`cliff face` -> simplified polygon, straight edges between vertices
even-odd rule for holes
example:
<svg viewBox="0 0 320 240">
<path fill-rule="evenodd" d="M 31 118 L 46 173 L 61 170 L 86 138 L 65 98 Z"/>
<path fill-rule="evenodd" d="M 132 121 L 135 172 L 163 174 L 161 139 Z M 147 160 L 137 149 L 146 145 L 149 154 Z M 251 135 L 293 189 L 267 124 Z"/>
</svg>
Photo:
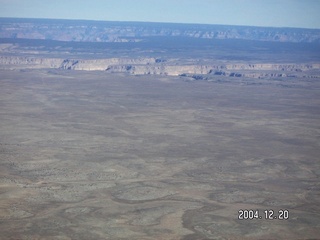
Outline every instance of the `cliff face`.
<svg viewBox="0 0 320 240">
<path fill-rule="evenodd" d="M 262 64 L 247 64 L 241 63 L 227 64 L 223 63 L 201 64 L 192 63 L 184 64 L 180 64 L 172 60 L 164 61 L 154 58 L 121 58 L 99 59 L 92 60 L 76 59 L 48 58 L 25 57 L 13 56 L 0 56 L 0 68 L 9 69 L 38 68 L 52 68 L 57 69 L 80 70 L 92 71 L 96 70 L 101 71 L 105 71 L 108 73 L 126 73 L 134 75 L 143 75 L 148 74 L 155 75 L 190 76 L 196 74 L 202 75 L 206 74 L 236 77 L 250 77 L 254 78 L 263 77 L 283 77 L 308 76 L 303 73 L 320 70 L 320 64 L 270 64 L 266 63 Z"/>
<path fill-rule="evenodd" d="M 3 68 L 14 68 L 12 69 L 19 68 L 60 68 L 62 61 L 63 63 L 63 59 L 57 58 L 37 58 L 33 57 L 13 56 L 0 56 L 0 66 Z"/>
<path fill-rule="evenodd" d="M 98 42 L 135 42 L 144 41 L 146 37 L 184 37 L 195 38 L 218 39 L 237 39 L 286 42 L 320 42 L 320 30 L 314 29 L 275 28 L 259 27 L 237 26 L 210 25 L 198 24 L 181 24 L 159 23 L 123 22 L 80 21 L 78 20 L 59 20 L 37 19 L 20 19 L 0 18 L 0 38 L 46 39 L 50 40 L 69 41 Z"/>
<path fill-rule="evenodd" d="M 107 59 L 85 60 L 78 60 L 66 59 L 62 61 L 59 67 L 60 68 L 64 69 L 81 70 L 108 70 L 113 66 L 124 66 L 126 71 L 129 71 L 131 65 L 145 65 L 157 63 L 155 58 L 139 58 L 135 59 L 131 58 L 109 58 L 111 59 Z"/>
<path fill-rule="evenodd" d="M 207 75 L 207 74 L 214 75 L 219 75 L 233 77 L 248 77 L 252 78 L 269 77 L 318 77 L 318 75 L 314 75 L 310 76 L 307 72 L 312 70 L 316 71 L 320 69 L 320 64 L 231 64 L 233 65 L 227 64 L 199 65 L 176 65 L 156 64 L 151 65 L 111 65 L 105 71 L 114 73 L 116 72 L 129 73 L 135 75 L 154 74 L 178 76 Z"/>
</svg>

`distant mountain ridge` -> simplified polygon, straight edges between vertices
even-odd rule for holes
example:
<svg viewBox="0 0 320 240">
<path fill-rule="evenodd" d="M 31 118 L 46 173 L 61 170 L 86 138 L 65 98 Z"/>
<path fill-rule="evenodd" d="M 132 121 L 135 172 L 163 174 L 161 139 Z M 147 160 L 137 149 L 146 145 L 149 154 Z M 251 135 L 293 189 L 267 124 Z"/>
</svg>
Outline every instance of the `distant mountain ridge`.
<svg viewBox="0 0 320 240">
<path fill-rule="evenodd" d="M 219 25 L 193 24 L 161 23 L 135 22 L 90 21 L 88 20 L 72 20 L 50 19 L 31 19 L 9 18 L 0 18 L 0 38 L 38 39 L 42 39 L 64 41 L 91 42 L 132 42 L 147 41 L 146 38 L 151 37 L 182 37 L 212 39 L 237 39 L 281 42 L 313 42 L 320 43 L 320 29 L 284 28 Z"/>
</svg>

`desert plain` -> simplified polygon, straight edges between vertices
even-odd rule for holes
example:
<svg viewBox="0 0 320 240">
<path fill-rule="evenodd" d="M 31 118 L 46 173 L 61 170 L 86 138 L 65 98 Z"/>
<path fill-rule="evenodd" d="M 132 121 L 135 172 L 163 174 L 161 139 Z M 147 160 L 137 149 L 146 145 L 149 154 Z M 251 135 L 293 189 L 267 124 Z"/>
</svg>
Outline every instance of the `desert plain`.
<svg viewBox="0 0 320 240">
<path fill-rule="evenodd" d="M 51 53 L 23 46 L 22 42 L 2 43 L 0 81 L 0 239 L 182 239 L 317 239 L 320 235 L 320 107 L 319 59 L 316 52 L 309 50 L 303 55 L 299 55 L 305 47 L 301 44 L 296 52 L 285 51 L 277 54 L 267 50 L 254 56 L 254 52 L 247 52 L 248 61 L 258 62 L 262 69 L 245 69 L 250 64 L 240 59 L 245 48 L 233 47 L 239 51 L 217 52 L 219 65 L 224 66 L 213 71 L 200 65 L 210 65 L 210 49 L 187 53 L 167 51 L 154 60 L 161 53 L 136 50 L 135 54 L 144 57 L 149 56 L 151 63 L 140 59 L 131 66 L 126 63 L 101 70 L 80 70 L 75 68 L 84 62 L 73 60 L 57 68 L 44 61 Z M 260 211 L 257 219 L 239 219 L 239 210 Z M 186 74 L 176 73 L 178 63 L 189 67 Z M 53 57 L 69 54 L 54 45 Z M 274 218 L 266 219 L 264 210 L 274 211 Z M 290 213 L 286 219 L 279 219 L 282 209 Z M 149 69 L 151 64 L 162 64 L 153 73 Z M 132 51 L 117 49 L 117 53 L 132 55 Z M 85 54 L 78 57 L 84 60 L 94 58 Z M 286 69 L 278 67 L 283 61 Z M 202 53 L 206 53 L 207 58 L 202 60 Z M 69 59 L 75 59 L 75 50 Z M 182 60 L 172 54 L 186 57 Z M 134 72 L 144 68 L 147 72 Z M 105 45 L 111 49 L 115 45 Z M 173 74 L 165 71 L 173 69 Z"/>
</svg>

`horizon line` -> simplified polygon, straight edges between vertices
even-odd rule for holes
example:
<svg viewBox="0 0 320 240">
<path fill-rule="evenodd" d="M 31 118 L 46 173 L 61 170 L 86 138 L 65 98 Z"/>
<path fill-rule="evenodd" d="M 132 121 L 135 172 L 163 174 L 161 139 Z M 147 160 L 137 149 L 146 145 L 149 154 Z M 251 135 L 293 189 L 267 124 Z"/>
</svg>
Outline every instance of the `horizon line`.
<svg viewBox="0 0 320 240">
<path fill-rule="evenodd" d="M 286 28 L 293 29 L 303 29 L 316 30 L 320 30 L 320 28 L 314 28 L 300 27 L 280 26 L 268 26 L 248 25 L 227 24 L 222 24 L 216 23 L 218 24 L 208 23 L 196 23 L 176 22 L 165 22 L 145 21 L 131 21 L 111 20 L 106 20 L 86 19 L 75 19 L 55 18 L 42 18 L 22 17 L 0 17 L 0 19 L 13 19 L 40 20 L 47 20 L 74 21 L 78 21 L 99 22 L 105 22 L 105 23 L 109 22 L 130 23 L 141 23 L 162 24 L 171 24 L 192 25 L 196 25 L 217 26 L 226 26 L 245 27 L 266 28 L 271 28 L 282 29 Z"/>
</svg>

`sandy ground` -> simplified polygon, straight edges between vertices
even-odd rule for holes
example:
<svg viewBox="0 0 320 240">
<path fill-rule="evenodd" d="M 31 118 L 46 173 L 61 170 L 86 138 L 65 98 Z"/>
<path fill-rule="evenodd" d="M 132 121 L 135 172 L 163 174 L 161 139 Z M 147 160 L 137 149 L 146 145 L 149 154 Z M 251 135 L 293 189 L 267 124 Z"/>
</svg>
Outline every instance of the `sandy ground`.
<svg viewBox="0 0 320 240">
<path fill-rule="evenodd" d="M 316 79 L 264 80 L 239 79 L 232 81 L 218 78 L 212 81 L 191 81 L 187 78 L 158 76 L 133 76 L 96 72 L 52 70 L 1 71 L 0 88 L 0 219 L 1 239 L 224 239 L 314 239 L 320 237 L 320 187 L 319 182 L 320 130 L 320 86 Z M 243 220 L 238 219 L 240 209 L 260 211 L 258 218 Z M 281 209 L 289 211 L 289 219 L 283 220 L 275 219 Z M 274 210 L 272 220 L 265 219 L 264 210 Z"/>
</svg>

